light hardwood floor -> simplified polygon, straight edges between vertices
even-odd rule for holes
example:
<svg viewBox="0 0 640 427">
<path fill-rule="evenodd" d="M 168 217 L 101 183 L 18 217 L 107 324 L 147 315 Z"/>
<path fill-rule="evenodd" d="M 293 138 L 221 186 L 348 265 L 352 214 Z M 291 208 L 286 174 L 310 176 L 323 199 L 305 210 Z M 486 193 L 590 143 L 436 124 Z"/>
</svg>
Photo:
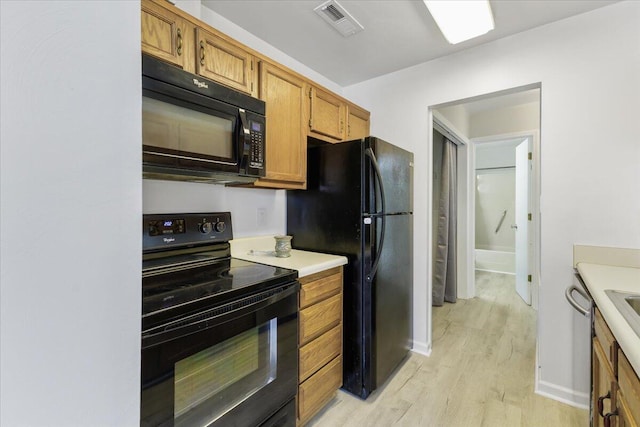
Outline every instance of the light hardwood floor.
<svg viewBox="0 0 640 427">
<path fill-rule="evenodd" d="M 430 358 L 412 352 L 392 378 L 365 401 L 340 390 L 334 400 L 307 425 L 315 427 L 359 426 L 427 426 L 460 427 L 468 426 L 515 427 L 520 426 L 535 427 L 584 427 L 589 425 L 587 410 L 579 409 L 534 394 L 534 380 L 536 337 L 535 311 L 525 304 L 514 291 L 514 276 L 495 273 L 476 272 L 477 298 L 433 308 L 433 349 Z"/>
</svg>

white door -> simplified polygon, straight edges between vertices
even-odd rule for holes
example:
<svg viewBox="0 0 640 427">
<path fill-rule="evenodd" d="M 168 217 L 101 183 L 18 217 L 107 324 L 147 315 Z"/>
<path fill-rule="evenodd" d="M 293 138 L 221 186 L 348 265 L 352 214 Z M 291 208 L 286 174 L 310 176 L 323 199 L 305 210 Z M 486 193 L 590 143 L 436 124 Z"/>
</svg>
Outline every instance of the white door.
<svg viewBox="0 0 640 427">
<path fill-rule="evenodd" d="M 512 226 L 515 230 L 516 264 L 516 291 L 527 304 L 531 305 L 531 292 L 530 283 L 528 279 L 528 245 L 529 179 L 530 162 L 528 158 L 529 148 L 529 139 L 527 138 L 516 147 L 516 151 L 515 216 L 515 225 Z"/>
</svg>

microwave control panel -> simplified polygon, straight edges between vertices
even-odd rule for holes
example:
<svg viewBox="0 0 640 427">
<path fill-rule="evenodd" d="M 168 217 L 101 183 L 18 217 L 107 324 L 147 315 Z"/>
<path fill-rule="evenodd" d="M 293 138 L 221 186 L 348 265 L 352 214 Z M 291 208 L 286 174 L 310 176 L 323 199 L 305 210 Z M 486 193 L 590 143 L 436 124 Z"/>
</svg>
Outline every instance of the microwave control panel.
<svg viewBox="0 0 640 427">
<path fill-rule="evenodd" d="M 251 147 L 250 152 L 250 168 L 263 169 L 264 167 L 264 153 L 265 149 L 264 138 L 264 124 L 256 121 L 250 121 L 250 143 Z"/>
</svg>

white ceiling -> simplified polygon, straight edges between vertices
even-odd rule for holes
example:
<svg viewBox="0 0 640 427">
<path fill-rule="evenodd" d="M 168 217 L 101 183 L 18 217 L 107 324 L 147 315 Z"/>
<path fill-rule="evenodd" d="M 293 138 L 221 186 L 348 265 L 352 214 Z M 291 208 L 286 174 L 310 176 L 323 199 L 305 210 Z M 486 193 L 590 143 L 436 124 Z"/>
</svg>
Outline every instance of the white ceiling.
<svg viewBox="0 0 640 427">
<path fill-rule="evenodd" d="M 497 28 L 485 35 L 453 46 L 444 39 L 423 2 L 419 0 L 337 0 L 340 4 L 364 26 L 364 31 L 345 38 L 312 10 L 326 0 L 202 0 L 203 5 L 243 28 L 300 62 L 342 86 L 346 86 L 514 34 L 529 29 L 614 3 L 615 0 L 490 0 Z"/>
</svg>

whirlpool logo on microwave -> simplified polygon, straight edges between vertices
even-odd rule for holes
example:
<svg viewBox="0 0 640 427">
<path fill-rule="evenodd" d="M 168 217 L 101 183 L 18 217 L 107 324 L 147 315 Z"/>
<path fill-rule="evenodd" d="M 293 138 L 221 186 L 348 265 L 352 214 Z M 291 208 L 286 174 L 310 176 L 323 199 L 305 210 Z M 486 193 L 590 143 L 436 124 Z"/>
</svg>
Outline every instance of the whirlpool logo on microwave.
<svg viewBox="0 0 640 427">
<path fill-rule="evenodd" d="M 208 84 L 206 82 L 202 82 L 194 78 L 193 81 L 194 85 L 195 85 L 199 88 L 208 88 Z"/>
<path fill-rule="evenodd" d="M 175 241 L 175 238 L 165 238 L 167 237 L 163 238 L 163 241 L 166 243 L 170 243 Z"/>
</svg>

